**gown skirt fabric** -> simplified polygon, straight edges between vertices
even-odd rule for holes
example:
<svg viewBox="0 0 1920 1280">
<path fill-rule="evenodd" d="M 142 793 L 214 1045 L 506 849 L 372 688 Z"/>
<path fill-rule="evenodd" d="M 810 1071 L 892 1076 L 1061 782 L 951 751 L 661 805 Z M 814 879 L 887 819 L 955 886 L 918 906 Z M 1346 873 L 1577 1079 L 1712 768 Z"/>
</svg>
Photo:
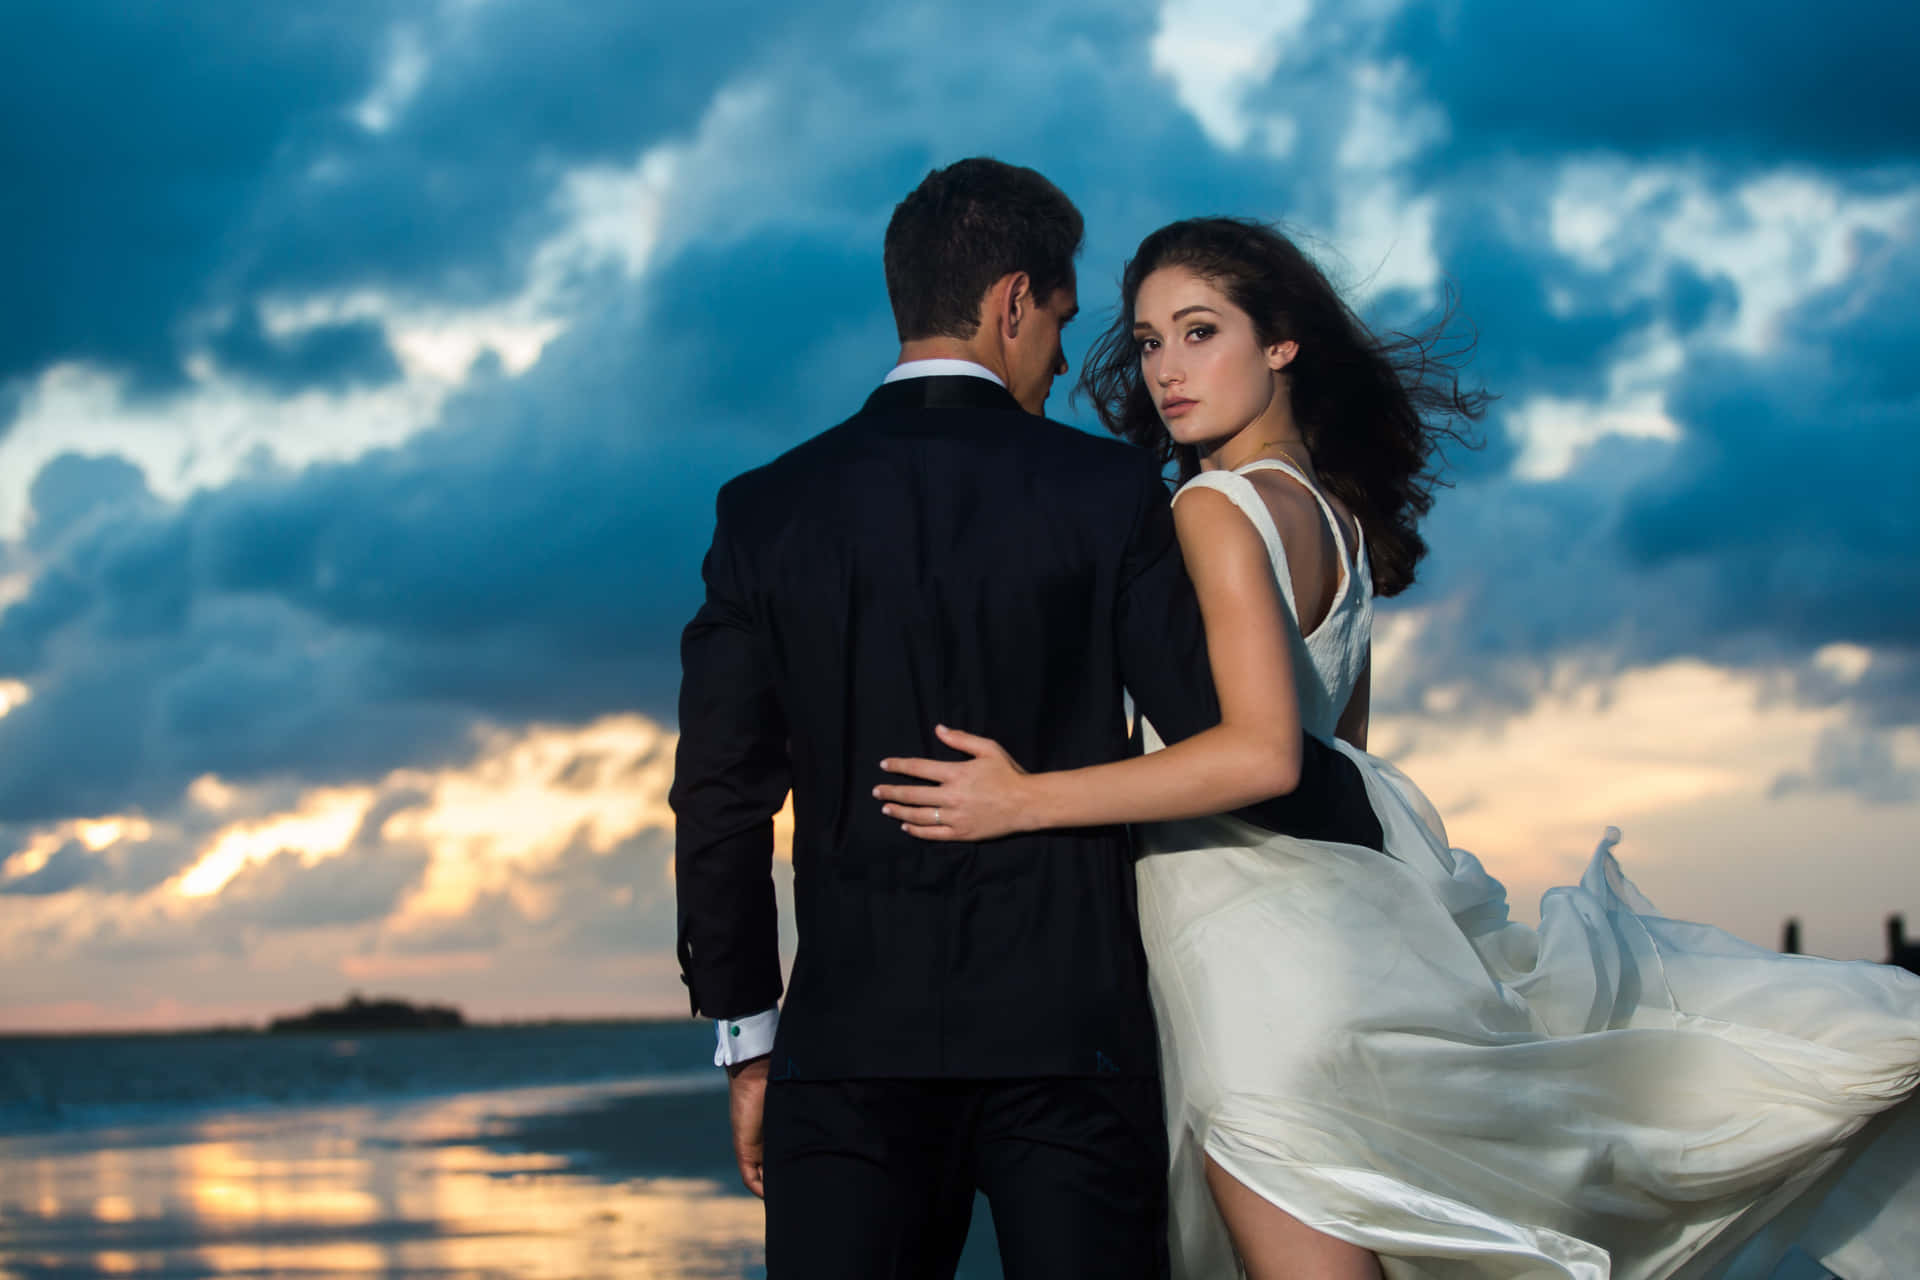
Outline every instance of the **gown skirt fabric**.
<svg viewBox="0 0 1920 1280">
<path fill-rule="evenodd" d="M 1137 870 L 1142 927 L 1160 1030 L 1170 1131 L 1172 1248 L 1176 1275 L 1188 1280 L 1234 1277 L 1238 1264 L 1204 1178 L 1207 1157 L 1294 1218 L 1378 1253 L 1388 1280 L 1769 1280 L 1818 1276 L 1815 1259 L 1848 1280 L 1920 1278 L 1920 1100 L 1906 1101 L 1920 1082 L 1920 978 L 1891 967 L 1776 954 L 1709 927 L 1661 917 L 1620 870 L 1610 829 L 1578 884 L 1547 893 L 1537 929 L 1510 921 L 1504 888 L 1469 853 L 1451 848 L 1436 810 L 1401 771 L 1336 740 L 1362 773 L 1385 836 L 1385 851 L 1274 835 L 1226 816 L 1147 827 Z M 1298 467 L 1263 457 L 1236 471 L 1204 471 L 1181 490 L 1216 489 L 1245 514 L 1263 538 L 1294 631 L 1292 664 L 1303 726 L 1327 741 L 1369 661 L 1372 606 L 1366 540 Z M 1316 496 L 1344 571 L 1323 621 L 1302 635 L 1284 545 L 1252 473 L 1278 470 Z"/>
<path fill-rule="evenodd" d="M 1776 954 L 1713 928 L 1660 917 L 1620 870 L 1610 829 L 1579 883 L 1548 893 L 1537 929 L 1510 921 L 1504 888 L 1468 853 L 1450 848 L 1436 810 L 1399 770 L 1339 742 L 1363 774 L 1386 836 L 1386 852 L 1275 835 L 1223 816 L 1149 828 L 1138 870 L 1142 924 L 1160 1026 L 1171 1141 L 1174 1274 L 1193 1279 L 1236 1276 L 1239 1266 L 1203 1178 L 1206 1157 L 1297 1219 L 1378 1253 L 1388 1280 L 1641 1280 L 1652 1277 L 1768 1277 L 1817 1260 L 1848 1280 L 1909 1280 L 1920 1275 L 1920 1105 L 1904 1102 L 1920 1083 L 1920 979 L 1890 966 Z"/>
</svg>

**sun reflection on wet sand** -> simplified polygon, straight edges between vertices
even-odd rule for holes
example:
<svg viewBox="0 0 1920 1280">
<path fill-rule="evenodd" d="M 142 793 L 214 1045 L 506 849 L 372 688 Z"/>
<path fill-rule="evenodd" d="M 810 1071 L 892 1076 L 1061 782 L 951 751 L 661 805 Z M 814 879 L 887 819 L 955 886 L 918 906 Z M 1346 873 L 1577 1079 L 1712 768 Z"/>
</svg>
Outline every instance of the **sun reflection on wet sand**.
<svg viewBox="0 0 1920 1280">
<path fill-rule="evenodd" d="M 761 1275 L 761 1206 L 717 1177 L 594 1177 L 561 1153 L 517 1150 L 497 1139 L 504 1125 L 637 1090 L 626 1084 L 515 1090 L 375 1105 L 288 1108 L 106 1131 L 63 1131 L 0 1139 L 0 1273 L 171 1277 L 294 1274 L 327 1276 L 485 1274 L 543 1280 L 576 1277 L 740 1280 Z M 712 1089 L 651 1088 L 663 1118 L 677 1108 L 724 1106 Z M 646 1164 L 646 1131 L 627 1137 L 633 1168 Z"/>
</svg>

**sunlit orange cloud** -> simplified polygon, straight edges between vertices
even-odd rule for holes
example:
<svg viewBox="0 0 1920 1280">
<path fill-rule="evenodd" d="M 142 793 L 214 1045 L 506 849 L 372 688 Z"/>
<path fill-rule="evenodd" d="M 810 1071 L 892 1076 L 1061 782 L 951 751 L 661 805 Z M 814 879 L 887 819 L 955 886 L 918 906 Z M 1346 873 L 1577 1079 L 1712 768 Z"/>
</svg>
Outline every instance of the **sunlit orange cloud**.
<svg viewBox="0 0 1920 1280">
<path fill-rule="evenodd" d="M 296 811 L 263 819 L 237 823 L 220 832 L 175 882 L 178 893 L 188 898 L 214 895 L 247 865 L 267 859 L 283 851 L 294 851 L 310 862 L 339 853 L 347 846 L 378 794 L 370 787 L 317 789 L 306 793 Z M 202 792 L 211 792 L 220 785 L 216 780 Z"/>
<path fill-rule="evenodd" d="M 61 822 L 34 832 L 8 862 L 9 878 L 25 877 L 41 869 L 54 853 L 70 841 L 76 841 L 91 852 L 101 852 L 124 839 L 145 840 L 153 835 L 153 825 L 140 815 L 119 815 L 89 819 L 78 819 Z"/>
<path fill-rule="evenodd" d="M 51 979 L 17 990 L 4 1020 L 15 1027 L 151 1027 L 244 1020 L 300 997 L 261 994 L 304 987 L 287 975 L 327 972 L 360 984 L 424 982 L 485 1006 L 476 983 L 495 993 L 493 1013 L 671 1006 L 681 1000 L 668 938 L 635 936 L 633 950 L 607 960 L 627 969 L 594 976 L 569 957 L 564 984 L 537 966 L 496 990 L 492 953 L 471 949 L 416 957 L 395 942 L 457 922 L 484 893 L 507 893 L 530 920 L 545 916 L 537 870 L 569 849 L 608 853 L 636 836 L 657 840 L 662 891 L 670 893 L 672 730 L 641 716 L 621 714 L 581 726 L 490 732 L 468 765 L 433 771 L 404 769 L 359 787 L 312 789 L 276 811 L 270 791 L 208 776 L 189 787 L 189 804 L 218 824 L 189 868 L 159 891 L 135 896 L 83 892 L 0 899 L 15 963 L 52 939 L 69 938 L 78 962 L 105 936 L 170 957 L 111 1007 L 75 981 Z M 1910 856 L 1920 805 L 1877 805 L 1834 792 L 1773 793 L 1777 776 L 1806 770 L 1820 736 L 1844 724 L 1843 710 L 1806 708 L 1770 693 L 1765 677 L 1679 661 L 1597 683 L 1570 669 L 1528 710 L 1495 725 L 1444 714 L 1444 690 L 1427 714 L 1378 716 L 1371 741 L 1434 798 L 1457 845 L 1473 850 L 1508 885 L 1515 916 L 1532 920 L 1541 891 L 1576 879 L 1606 825 L 1624 828 L 1623 864 L 1659 906 L 1772 946 L 1787 913 L 1804 919 L 1810 950 L 1846 957 L 1878 957 L 1883 914 L 1898 909 L 1920 917 L 1920 860 Z M 241 868 L 286 848 L 313 862 L 347 850 L 369 811 L 407 795 L 374 836 L 429 853 L 425 877 L 375 932 L 275 933 L 257 939 L 248 970 L 263 984 L 229 1014 L 217 989 L 190 1007 L 153 997 L 201 981 L 192 945 L 198 922 Z M 37 831 L 7 871 L 27 875 L 69 839 L 96 850 L 180 832 L 172 823 L 126 813 L 66 822 Z M 1836 679 L 1858 678 L 1865 665 L 1860 653 L 1836 647 L 1819 661 Z M 1894 739 L 1903 767 L 1920 761 L 1920 731 Z M 775 822 L 781 857 L 791 846 L 791 806 Z M 1394 662 L 1391 625 L 1375 655 L 1378 669 Z"/>
<path fill-rule="evenodd" d="M 458 915 L 483 891 L 504 887 L 523 896 L 534 892 L 514 876 L 515 870 L 551 858 L 576 842 L 603 853 L 647 827 L 671 828 L 666 796 L 671 783 L 673 736 L 647 717 L 630 714 L 606 717 L 580 728 L 536 726 L 516 734 L 498 730 L 487 734 L 480 757 L 467 767 L 432 774 L 404 771 L 388 781 L 424 792 L 426 802 L 391 816 L 381 830 L 385 839 L 420 843 L 433 855 L 424 884 L 408 901 L 397 923 L 404 927 L 425 918 Z M 518 904 L 531 915 L 542 914 L 542 903 L 528 901 Z"/>
<path fill-rule="evenodd" d="M 650 827 L 670 833 L 673 819 L 667 803 L 676 735 L 645 716 L 623 713 L 579 727 L 536 726 L 520 731 L 486 730 L 477 757 L 466 765 L 435 771 L 401 769 L 367 785 L 308 789 L 289 810 L 261 812 L 261 792 L 209 774 L 188 786 L 187 802 L 207 816 L 244 812 L 206 838 L 191 864 L 169 881 L 169 896 L 176 904 L 215 898 L 245 867 L 290 851 L 310 863 L 343 853 L 381 798 L 407 792 L 424 798 L 388 816 L 376 835 L 387 842 L 417 844 L 431 855 L 427 876 L 403 907 L 398 923 L 459 914 L 488 889 L 536 894 L 517 873 L 577 845 L 601 854 Z M 9 877 L 33 874 L 69 839 L 97 852 L 121 842 L 151 839 L 155 824 L 138 814 L 70 820 L 36 831 L 9 862 Z M 791 804 L 776 819 L 777 853 L 790 858 Z M 530 901 L 518 904 L 537 917 L 543 904 Z"/>
<path fill-rule="evenodd" d="M 1379 743 L 1389 748 L 1399 738 L 1412 747 L 1396 761 L 1428 792 L 1452 827 L 1456 844 L 1469 827 L 1484 845 L 1509 857 L 1531 860 L 1591 848 L 1607 825 L 1630 825 L 1634 817 L 1725 793 L 1763 794 L 1775 776 L 1805 764 L 1818 733 L 1842 721 L 1842 711 L 1763 705 L 1755 679 L 1687 660 L 1623 675 L 1609 685 L 1587 683 L 1541 697 L 1523 714 L 1493 726 L 1449 725 L 1440 717 L 1380 717 L 1373 728 Z"/>
<path fill-rule="evenodd" d="M 123 840 L 144 841 L 153 835 L 152 823 L 137 814 L 92 820 L 77 820 L 71 824 L 76 837 L 83 846 L 94 852 L 100 852 Z"/>
<path fill-rule="evenodd" d="M 387 818 L 379 834 L 384 840 L 419 844 L 433 855 L 426 883 L 408 905 L 412 913 L 445 914 L 465 909 L 479 891 L 509 881 L 512 867 L 549 858 L 576 842 L 602 853 L 646 827 L 671 827 L 665 795 L 671 783 L 673 736 L 644 716 L 620 714 L 580 727 L 537 726 L 518 732 L 487 730 L 477 758 L 465 766 L 437 771 L 402 769 L 371 785 L 308 790 L 293 810 L 237 821 L 217 832 L 173 884 L 178 894 L 190 898 L 214 896 L 244 867 L 290 850 L 310 862 L 341 853 L 381 796 L 403 791 L 421 793 L 426 799 Z M 238 804 L 245 790 L 210 774 L 189 787 L 189 801 L 212 814 Z"/>
<path fill-rule="evenodd" d="M 30 836 L 25 844 L 8 860 L 7 869 L 10 878 L 27 876 L 39 871 L 55 853 L 66 843 L 65 824 L 39 831 Z"/>
<path fill-rule="evenodd" d="M 382 829 L 387 839 L 418 841 L 433 852 L 426 882 L 407 904 L 400 925 L 419 917 L 457 915 L 485 890 L 504 886 L 523 898 L 536 892 L 511 875 L 514 868 L 552 858 L 575 842 L 602 853 L 650 827 L 670 832 L 674 821 L 667 801 L 677 735 L 642 715 L 609 716 L 579 728 L 540 726 L 518 733 L 494 732 L 479 760 L 467 767 L 434 775 L 396 774 L 390 782 L 416 786 L 429 795 L 427 804 L 395 814 Z M 790 859 L 791 803 L 776 818 L 776 853 Z M 528 900 L 517 903 L 532 916 L 542 914 L 544 903 Z"/>
<path fill-rule="evenodd" d="M 648 718 L 632 714 L 606 717 L 582 727 L 535 726 L 517 733 L 494 729 L 486 735 L 480 755 L 471 765 L 434 774 L 403 772 L 392 779 L 428 791 L 429 803 L 390 818 L 384 830 L 390 838 L 422 840 L 444 851 L 457 849 L 483 859 L 513 861 L 556 851 L 575 837 L 602 852 L 643 826 L 670 824 L 665 802 L 672 775 L 672 736 Z"/>
</svg>

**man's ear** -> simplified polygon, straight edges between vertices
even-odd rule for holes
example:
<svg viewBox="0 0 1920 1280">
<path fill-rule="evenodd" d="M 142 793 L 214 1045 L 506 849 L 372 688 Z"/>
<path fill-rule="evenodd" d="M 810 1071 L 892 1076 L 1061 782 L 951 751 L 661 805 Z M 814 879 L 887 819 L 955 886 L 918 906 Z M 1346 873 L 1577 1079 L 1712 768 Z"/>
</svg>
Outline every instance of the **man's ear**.
<svg viewBox="0 0 1920 1280">
<path fill-rule="evenodd" d="M 1291 364 L 1298 354 L 1298 342 L 1291 340 L 1268 345 L 1266 349 L 1266 357 L 1271 371 L 1278 371 Z"/>
<path fill-rule="evenodd" d="M 993 287 L 997 313 L 1005 336 L 1009 339 L 1016 338 L 1027 315 L 1034 305 L 1030 277 L 1024 271 L 1016 271 L 1001 278 Z"/>
</svg>

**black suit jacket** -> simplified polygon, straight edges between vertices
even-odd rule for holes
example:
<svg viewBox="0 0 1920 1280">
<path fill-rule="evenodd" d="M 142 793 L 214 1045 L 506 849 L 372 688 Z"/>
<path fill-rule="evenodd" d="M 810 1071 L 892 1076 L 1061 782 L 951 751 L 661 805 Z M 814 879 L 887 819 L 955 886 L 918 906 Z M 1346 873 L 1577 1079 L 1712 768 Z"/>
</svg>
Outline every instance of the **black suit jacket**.
<svg viewBox="0 0 1920 1280">
<path fill-rule="evenodd" d="M 960 375 L 883 384 L 853 418 L 723 487 L 705 573 L 707 600 L 685 632 L 675 786 L 680 960 L 696 1014 L 737 1019 L 772 1006 L 782 992 L 771 868 L 772 818 L 792 789 L 798 949 L 774 1049 L 774 1074 L 813 1078 L 1152 1074 L 1156 1053 L 1127 833 L 1121 826 L 1049 831 L 975 844 L 922 843 L 907 836 L 870 795 L 887 754 L 954 758 L 931 733 L 937 721 L 996 738 L 1029 770 L 1057 770 L 1113 760 L 1128 753 L 1122 686 L 1168 742 L 1218 722 L 1200 615 L 1175 539 L 1166 486 L 1145 452 L 1028 414 L 995 383 Z M 1381 837 L 1356 769 L 1325 745 L 1309 738 L 1301 788 L 1248 814 L 1272 829 L 1380 846 Z"/>
</svg>

